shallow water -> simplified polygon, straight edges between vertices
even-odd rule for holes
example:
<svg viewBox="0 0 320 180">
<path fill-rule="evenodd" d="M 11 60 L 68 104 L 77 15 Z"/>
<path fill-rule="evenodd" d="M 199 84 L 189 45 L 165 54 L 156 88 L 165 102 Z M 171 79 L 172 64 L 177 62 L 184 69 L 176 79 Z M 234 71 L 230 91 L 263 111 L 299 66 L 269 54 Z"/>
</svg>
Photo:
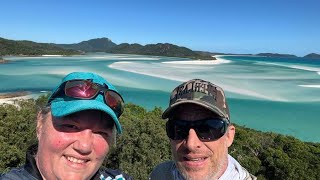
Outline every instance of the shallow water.
<svg viewBox="0 0 320 180">
<path fill-rule="evenodd" d="M 317 128 L 320 124 L 320 119 L 316 113 L 320 108 L 320 61 L 297 58 L 293 59 L 232 56 L 220 57 L 229 60 L 219 64 L 207 63 L 199 64 L 199 60 L 192 63 L 188 59 L 179 58 L 172 58 L 132 55 L 99 54 L 82 56 L 66 57 L 6 57 L 10 63 L 0 65 L 0 93 L 14 91 L 29 91 L 33 94 L 37 95 L 50 90 L 59 83 L 62 77 L 73 71 L 92 71 L 101 75 L 117 87 L 123 95 L 126 102 L 132 102 L 152 110 L 156 106 L 166 108 L 171 90 L 182 82 L 190 79 L 197 78 L 208 80 L 222 87 L 226 92 L 230 108 L 232 122 L 263 131 L 272 131 L 292 135 L 305 141 L 320 142 L 320 132 Z"/>
</svg>

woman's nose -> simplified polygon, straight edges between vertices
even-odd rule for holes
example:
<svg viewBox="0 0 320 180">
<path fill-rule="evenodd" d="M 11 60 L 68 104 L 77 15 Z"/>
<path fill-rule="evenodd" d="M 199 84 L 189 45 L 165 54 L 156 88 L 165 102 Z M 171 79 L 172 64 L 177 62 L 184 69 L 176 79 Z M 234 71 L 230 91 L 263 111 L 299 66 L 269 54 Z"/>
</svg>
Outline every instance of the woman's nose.
<svg viewBox="0 0 320 180">
<path fill-rule="evenodd" d="M 77 151 L 82 154 L 90 154 L 92 150 L 93 140 L 94 137 L 92 131 L 90 129 L 86 129 L 77 133 L 77 138 L 73 145 L 73 148 Z"/>
</svg>

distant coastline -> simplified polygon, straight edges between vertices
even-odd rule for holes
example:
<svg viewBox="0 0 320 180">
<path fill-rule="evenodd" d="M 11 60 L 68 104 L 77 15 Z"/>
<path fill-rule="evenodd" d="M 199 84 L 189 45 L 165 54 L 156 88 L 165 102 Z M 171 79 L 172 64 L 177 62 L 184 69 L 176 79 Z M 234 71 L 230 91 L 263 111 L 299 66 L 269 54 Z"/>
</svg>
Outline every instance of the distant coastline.
<svg viewBox="0 0 320 180">
<path fill-rule="evenodd" d="M 32 98 L 32 94 L 31 96 L 30 92 L 26 91 L 17 91 L 19 92 L 14 92 L 0 93 L 0 104 L 15 104 L 15 102 L 21 100 L 25 99 L 29 99 Z"/>
<path fill-rule="evenodd" d="M 29 94 L 27 91 L 20 91 L 16 92 L 2 93 L 0 95 L 0 99 L 4 99 L 9 98 L 18 97 L 25 96 Z"/>
<path fill-rule="evenodd" d="M 0 56 L 0 64 L 3 64 L 9 62 L 7 60 L 3 59 L 4 58 Z"/>
<path fill-rule="evenodd" d="M 162 43 L 141 45 L 137 43 L 130 44 L 126 43 L 117 44 L 113 42 L 107 37 L 91 39 L 86 41 L 82 41 L 78 43 L 68 44 L 40 43 L 29 41 L 12 40 L 6 39 L 0 37 L 0 47 L 6 47 L 1 49 L 0 50 L 0 57 L 8 55 L 9 56 L 32 56 L 30 57 L 38 56 L 49 57 L 64 56 L 81 55 L 86 53 L 95 52 L 102 52 L 116 54 L 130 54 L 158 56 L 171 57 L 175 57 L 188 58 L 194 60 L 216 60 L 214 55 L 231 55 L 258 56 L 270 57 L 283 58 L 298 58 L 298 56 L 290 54 L 286 54 L 274 53 L 267 52 L 255 54 L 245 54 L 225 53 L 202 51 L 197 51 L 189 49 L 189 48 L 168 43 Z M 320 54 L 312 52 L 300 58 L 316 59 L 320 59 Z"/>
</svg>

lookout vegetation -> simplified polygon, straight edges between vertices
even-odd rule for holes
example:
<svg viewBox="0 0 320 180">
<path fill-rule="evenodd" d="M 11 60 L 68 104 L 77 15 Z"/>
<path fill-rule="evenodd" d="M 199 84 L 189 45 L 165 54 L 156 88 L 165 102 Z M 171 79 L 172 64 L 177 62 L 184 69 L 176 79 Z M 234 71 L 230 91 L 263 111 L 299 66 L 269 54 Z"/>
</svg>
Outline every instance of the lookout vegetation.
<svg viewBox="0 0 320 180">
<path fill-rule="evenodd" d="M 265 133 L 239 126 L 236 126 L 237 132 L 234 142 L 230 149 L 229 153 L 238 160 L 246 168 L 260 179 L 284 180 L 299 179 L 317 180 L 320 179 L 320 143 L 303 142 L 293 137 L 272 133 Z M 117 142 L 104 162 L 105 166 L 111 168 L 118 168 L 131 175 L 136 179 L 147 179 L 149 174 L 154 166 L 159 163 L 171 159 L 171 154 L 168 139 L 165 132 L 165 121 L 161 119 L 162 110 L 159 108 L 154 108 L 152 112 L 133 104 L 126 104 L 125 112 L 120 119 L 124 130 L 123 134 L 117 137 Z M 35 129 L 35 121 L 38 108 L 44 105 L 47 98 L 45 95 L 36 100 L 24 100 L 18 101 L 16 105 L 4 104 L 0 106 L 0 173 L 5 172 L 14 167 L 21 166 L 25 161 L 25 152 L 27 147 L 36 142 Z"/>
</svg>

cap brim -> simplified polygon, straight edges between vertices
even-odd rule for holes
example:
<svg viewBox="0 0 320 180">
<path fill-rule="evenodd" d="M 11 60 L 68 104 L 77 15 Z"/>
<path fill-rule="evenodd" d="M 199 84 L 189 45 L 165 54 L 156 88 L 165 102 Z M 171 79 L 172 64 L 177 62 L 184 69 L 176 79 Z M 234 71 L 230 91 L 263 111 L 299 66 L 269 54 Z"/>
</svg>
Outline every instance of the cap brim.
<svg viewBox="0 0 320 180">
<path fill-rule="evenodd" d="M 104 112 L 108 114 L 112 118 L 115 123 L 116 127 L 118 133 L 121 134 L 122 130 L 120 123 L 116 115 L 112 109 L 105 104 L 101 102 L 94 100 L 75 100 L 71 101 L 54 101 L 51 103 L 51 107 L 52 115 L 56 117 L 61 117 L 69 115 L 73 113 L 74 113 L 85 110 L 99 110 Z"/>
<path fill-rule="evenodd" d="M 174 113 L 175 109 L 179 106 L 185 104 L 195 104 L 203 107 L 215 113 L 219 116 L 223 118 L 227 118 L 227 115 L 225 114 L 215 106 L 211 105 L 208 104 L 202 101 L 201 102 L 196 100 L 182 100 L 184 101 L 179 101 L 175 103 L 170 106 L 164 111 L 162 115 L 162 119 L 166 119 L 170 117 L 171 117 L 172 113 Z"/>
</svg>

